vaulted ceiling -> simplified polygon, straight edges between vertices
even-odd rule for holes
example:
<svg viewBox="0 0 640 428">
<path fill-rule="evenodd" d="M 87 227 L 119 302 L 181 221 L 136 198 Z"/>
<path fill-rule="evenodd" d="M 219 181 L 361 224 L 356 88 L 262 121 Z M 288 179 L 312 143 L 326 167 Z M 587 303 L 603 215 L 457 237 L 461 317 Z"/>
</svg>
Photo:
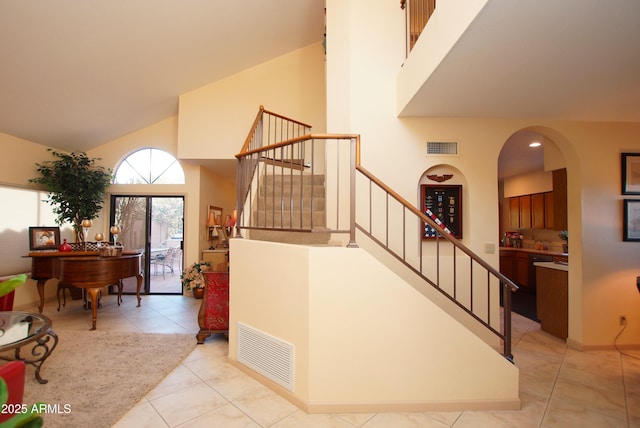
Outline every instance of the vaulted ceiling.
<svg viewBox="0 0 640 428">
<path fill-rule="evenodd" d="M 177 114 L 178 96 L 267 60 L 321 40 L 324 30 L 324 0 L 254 0 L 241 4 L 219 0 L 50 0 L 0 1 L 0 132 L 64 150 L 86 150 Z M 406 107 L 403 116 L 449 116 L 516 117 L 640 122 L 640 0 L 541 0 L 534 2 L 490 0 Z M 536 138 L 527 132 L 520 137 Z"/>
<path fill-rule="evenodd" d="M 177 114 L 178 96 L 270 59 L 321 40 L 324 32 L 324 0 L 279 0 L 238 2 L 217 0 L 106 0 L 0 1 L 0 132 L 64 150 L 85 150 Z"/>
</svg>

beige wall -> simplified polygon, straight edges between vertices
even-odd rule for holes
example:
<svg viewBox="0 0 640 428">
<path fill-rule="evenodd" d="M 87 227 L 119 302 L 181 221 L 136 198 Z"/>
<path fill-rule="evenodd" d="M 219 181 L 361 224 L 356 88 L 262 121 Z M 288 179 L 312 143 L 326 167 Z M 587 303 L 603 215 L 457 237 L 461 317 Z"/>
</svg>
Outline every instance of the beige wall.
<svg viewBox="0 0 640 428">
<path fill-rule="evenodd" d="M 0 132 L 0 148 L 7 155 L 0 157 L 0 184 L 9 186 L 25 188 L 30 187 L 28 180 L 37 176 L 36 163 L 51 160 L 51 154 L 47 152 L 47 147 Z M 35 285 L 35 281 L 29 279 L 26 284 L 16 289 L 14 300 L 14 308 L 34 310 L 39 299 Z M 3 271 L 11 271 L 10 266 L 19 266 L 20 272 L 11 273 L 24 273 L 25 264 L 21 257 L 27 254 L 14 253 L 9 257 L 1 260 Z M 45 298 L 54 300 L 56 290 L 54 286 L 45 287 Z M 28 231 L 24 229 L 24 241 L 28 241 Z M 0 227 L 0 233 L 9 233 Z"/>
<path fill-rule="evenodd" d="M 234 155 L 240 151 L 260 106 L 263 105 L 266 109 L 315 126 L 313 132 L 325 132 L 325 98 L 324 57 L 321 44 L 317 43 L 276 58 L 181 96 L 179 111 L 179 157 L 183 159 L 233 159 Z"/>
<path fill-rule="evenodd" d="M 484 342 L 427 299 L 363 249 L 338 247 L 310 247 L 246 240 L 232 240 L 231 251 L 229 359 L 237 361 L 237 322 L 243 323 L 295 346 L 294 397 L 310 411 L 363 411 L 374 409 L 441 409 L 518 407 L 518 369 Z M 473 355 L 474 364 L 469 364 L 468 355 Z M 380 371 L 380 367 L 394 368 Z"/>
<path fill-rule="evenodd" d="M 640 345 L 640 318 L 634 318 L 640 299 L 635 283 L 640 271 L 638 260 L 638 243 L 622 242 L 622 196 L 620 192 L 620 152 L 640 152 L 640 123 L 594 123 L 549 121 L 534 119 L 440 118 L 398 118 L 395 107 L 398 99 L 405 101 L 425 77 L 424 71 L 416 72 L 421 61 L 433 61 L 416 46 L 416 55 L 404 60 L 404 39 L 396 36 L 404 31 L 404 14 L 395 3 L 370 4 L 364 0 L 345 2 L 328 0 L 327 104 L 329 132 L 354 133 L 362 135 L 362 164 L 407 199 L 418 202 L 417 185 L 424 171 L 436 165 L 447 165 L 459 171 L 467 185 L 464 190 L 464 243 L 498 267 L 498 254 L 484 254 L 485 243 L 498 244 L 499 232 L 497 162 L 502 147 L 511 135 L 523 128 L 539 132 L 556 145 L 567 167 L 570 246 L 570 320 L 569 343 L 577 347 L 613 347 L 614 339 L 619 331 L 618 316 L 625 313 L 629 319 L 627 330 L 618 338 L 618 345 Z M 439 40 L 446 44 L 456 34 L 458 23 L 430 25 L 430 53 L 446 52 L 446 46 L 438 46 Z M 425 141 L 454 141 L 459 143 L 459 155 L 447 157 L 425 156 Z M 482 1 L 470 1 L 468 6 L 481 5 Z M 371 27 L 370 22 L 385 23 Z"/>
<path fill-rule="evenodd" d="M 260 105 L 275 111 L 316 125 L 313 132 L 323 132 L 325 125 L 324 55 L 320 44 L 318 43 L 272 60 L 185 95 L 180 100 L 180 116 L 171 117 L 97 147 L 87 153 L 91 157 L 99 157 L 103 166 L 114 169 L 129 154 L 143 148 L 157 148 L 165 150 L 178 158 L 185 173 L 186 184 L 182 185 L 112 185 L 108 188 L 104 213 L 94 220 L 93 230 L 107 231 L 109 215 L 109 197 L 113 194 L 125 194 L 176 195 L 185 197 L 185 264 L 200 260 L 202 249 L 208 248 L 205 225 L 207 205 L 211 204 L 224 207 L 225 212 L 231 212 L 235 205 L 235 187 L 233 174 L 228 178 L 200 165 L 200 161 L 232 159 L 243 143 Z M 28 179 L 36 176 L 35 162 L 50 160 L 50 155 L 44 146 L 0 133 L 0 145 L 9 155 L 0 160 L 0 183 L 20 187 L 28 186 Z M 16 293 L 16 305 L 33 305 L 37 300 L 34 287 L 26 286 Z M 55 297 L 55 287 L 49 286 L 45 290 L 47 299 Z"/>
<path fill-rule="evenodd" d="M 505 198 L 538 193 L 548 192 L 553 190 L 553 181 L 552 172 L 548 171 L 540 171 L 508 178 L 504 180 L 504 196 Z"/>
</svg>

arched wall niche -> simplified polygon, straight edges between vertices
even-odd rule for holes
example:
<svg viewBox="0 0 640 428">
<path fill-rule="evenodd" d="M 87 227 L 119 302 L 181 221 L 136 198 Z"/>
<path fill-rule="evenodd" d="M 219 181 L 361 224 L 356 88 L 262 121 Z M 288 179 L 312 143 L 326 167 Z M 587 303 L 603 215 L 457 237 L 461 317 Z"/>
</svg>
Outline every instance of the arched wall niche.
<svg viewBox="0 0 640 428">
<path fill-rule="evenodd" d="M 458 185 L 462 186 L 462 196 L 461 194 L 462 203 L 457 214 L 461 219 L 463 241 L 468 235 L 470 223 L 468 217 L 465 213 L 469 213 L 468 206 L 469 187 L 466 178 L 462 172 L 457 168 L 448 164 L 443 163 L 432 166 L 425 171 L 420 177 L 418 184 L 417 207 L 422 210 L 423 205 L 422 196 L 422 186 L 426 185 L 431 186 L 445 185 L 444 186 Z"/>
</svg>

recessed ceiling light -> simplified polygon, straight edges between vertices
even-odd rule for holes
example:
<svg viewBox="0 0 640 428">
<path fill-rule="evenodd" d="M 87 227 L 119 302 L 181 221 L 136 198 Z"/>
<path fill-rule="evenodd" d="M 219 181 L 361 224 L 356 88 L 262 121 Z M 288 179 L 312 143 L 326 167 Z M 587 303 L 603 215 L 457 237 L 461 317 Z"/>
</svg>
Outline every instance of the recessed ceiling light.
<svg viewBox="0 0 640 428">
<path fill-rule="evenodd" d="M 533 148 L 540 147 L 541 145 L 541 143 L 539 142 L 533 142 L 529 144 L 529 147 Z"/>
</svg>

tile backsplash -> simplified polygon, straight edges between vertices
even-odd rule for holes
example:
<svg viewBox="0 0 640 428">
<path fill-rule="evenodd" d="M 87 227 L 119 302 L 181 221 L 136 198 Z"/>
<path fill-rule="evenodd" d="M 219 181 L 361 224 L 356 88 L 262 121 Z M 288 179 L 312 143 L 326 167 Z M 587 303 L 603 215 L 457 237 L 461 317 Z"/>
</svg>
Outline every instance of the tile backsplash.
<svg viewBox="0 0 640 428">
<path fill-rule="evenodd" d="M 529 249 L 536 249 L 536 243 L 540 243 L 543 247 L 543 249 L 555 252 L 562 252 L 562 247 L 565 242 L 559 236 L 559 231 L 548 229 L 522 229 L 518 231 L 523 237 L 522 242 L 522 248 Z"/>
</svg>

